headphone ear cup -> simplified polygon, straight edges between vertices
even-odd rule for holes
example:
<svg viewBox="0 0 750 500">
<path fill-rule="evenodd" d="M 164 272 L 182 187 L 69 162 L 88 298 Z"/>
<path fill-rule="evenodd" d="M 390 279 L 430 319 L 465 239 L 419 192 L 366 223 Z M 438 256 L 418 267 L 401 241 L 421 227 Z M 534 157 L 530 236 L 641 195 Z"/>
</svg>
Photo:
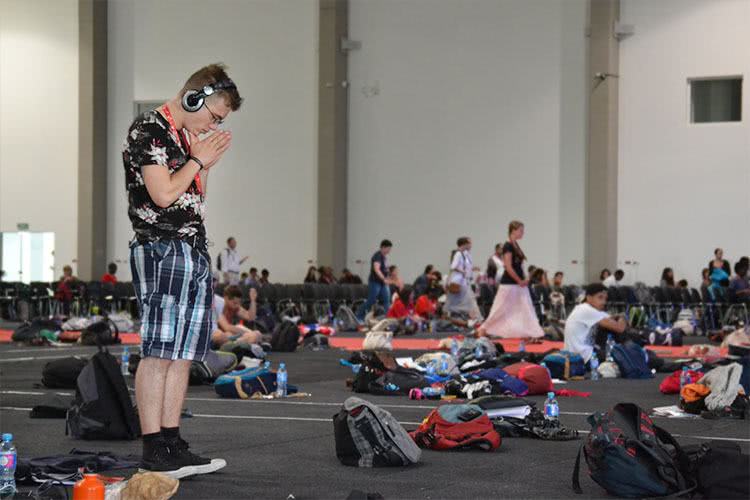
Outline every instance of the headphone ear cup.
<svg viewBox="0 0 750 500">
<path fill-rule="evenodd" d="M 183 109 L 188 112 L 196 112 L 202 107 L 204 102 L 204 98 L 203 94 L 195 90 L 189 90 L 183 95 L 182 102 Z"/>
</svg>

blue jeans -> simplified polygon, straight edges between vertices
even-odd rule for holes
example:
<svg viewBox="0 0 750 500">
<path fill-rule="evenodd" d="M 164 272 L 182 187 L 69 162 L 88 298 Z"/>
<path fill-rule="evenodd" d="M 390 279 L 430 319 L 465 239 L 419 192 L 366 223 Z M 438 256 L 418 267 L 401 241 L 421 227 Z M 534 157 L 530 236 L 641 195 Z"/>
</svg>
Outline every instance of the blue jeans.
<svg viewBox="0 0 750 500">
<path fill-rule="evenodd" d="M 358 312 L 358 319 L 363 320 L 372 307 L 380 299 L 385 309 L 386 313 L 389 309 L 391 300 L 390 285 L 379 282 L 371 281 L 368 284 L 368 298 L 364 305 Z"/>
</svg>

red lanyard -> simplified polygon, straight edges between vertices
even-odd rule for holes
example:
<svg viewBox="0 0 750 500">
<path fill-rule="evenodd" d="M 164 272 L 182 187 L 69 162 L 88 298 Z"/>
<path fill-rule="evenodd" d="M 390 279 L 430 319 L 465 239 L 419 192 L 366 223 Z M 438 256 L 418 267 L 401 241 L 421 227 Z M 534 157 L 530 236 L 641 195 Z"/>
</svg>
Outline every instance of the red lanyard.
<svg viewBox="0 0 750 500">
<path fill-rule="evenodd" d="M 168 105 L 164 105 L 162 109 L 164 110 L 164 114 L 170 126 L 170 131 L 177 139 L 180 144 L 185 147 L 186 150 L 189 156 L 190 154 L 190 145 L 183 135 L 181 131 L 178 131 L 172 115 L 168 107 Z M 194 180 L 196 184 L 198 191 L 203 194 L 202 184 L 200 178 L 200 174 L 196 174 Z"/>
</svg>

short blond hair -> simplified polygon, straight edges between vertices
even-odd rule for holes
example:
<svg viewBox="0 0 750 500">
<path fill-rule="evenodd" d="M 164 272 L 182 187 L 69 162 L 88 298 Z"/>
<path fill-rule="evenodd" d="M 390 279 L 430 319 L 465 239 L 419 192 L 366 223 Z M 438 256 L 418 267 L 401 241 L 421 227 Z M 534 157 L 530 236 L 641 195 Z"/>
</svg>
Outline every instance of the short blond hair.
<svg viewBox="0 0 750 500">
<path fill-rule="evenodd" d="M 191 75 L 181 90 L 180 97 L 190 90 L 201 90 L 204 86 L 231 79 L 226 72 L 227 66 L 222 63 L 214 63 L 201 68 Z M 223 89 L 216 92 L 216 96 L 223 96 L 227 105 L 232 111 L 237 111 L 241 106 L 243 99 L 236 88 L 230 89 Z"/>
</svg>

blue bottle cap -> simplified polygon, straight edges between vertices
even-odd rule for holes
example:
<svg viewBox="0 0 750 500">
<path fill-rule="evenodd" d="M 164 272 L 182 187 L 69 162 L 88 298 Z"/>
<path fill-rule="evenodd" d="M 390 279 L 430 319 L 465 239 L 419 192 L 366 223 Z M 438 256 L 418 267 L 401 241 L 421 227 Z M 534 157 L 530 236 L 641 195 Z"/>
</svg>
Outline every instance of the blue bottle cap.
<svg viewBox="0 0 750 500">
<path fill-rule="evenodd" d="M 12 441 L 13 437 L 13 435 L 9 433 L 5 433 L 3 434 L 2 435 L 2 439 L 4 442 L 8 442 Z"/>
<path fill-rule="evenodd" d="M 554 398 L 555 394 L 555 393 L 550 391 L 549 393 L 548 391 L 548 398 Z"/>
<path fill-rule="evenodd" d="M 283 362 L 279 363 L 279 368 L 285 368 L 285 364 L 286 363 Z"/>
</svg>

